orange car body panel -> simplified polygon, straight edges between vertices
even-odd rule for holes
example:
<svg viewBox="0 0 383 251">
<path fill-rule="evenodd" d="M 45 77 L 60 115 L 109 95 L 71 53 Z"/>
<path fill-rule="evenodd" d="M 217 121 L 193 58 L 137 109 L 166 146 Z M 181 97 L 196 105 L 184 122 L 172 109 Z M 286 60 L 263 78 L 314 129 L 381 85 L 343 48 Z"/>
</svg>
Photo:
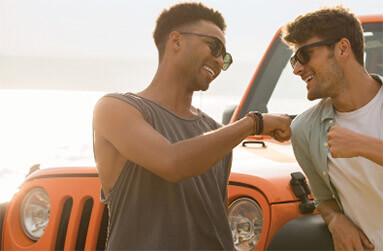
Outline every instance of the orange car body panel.
<svg viewBox="0 0 383 251">
<path fill-rule="evenodd" d="M 94 202 L 91 215 L 85 247 L 88 250 L 94 250 L 96 246 L 98 235 L 98 231 L 104 206 L 100 201 L 100 184 L 96 168 L 81 167 L 71 168 L 55 168 L 42 170 L 33 174 L 22 184 L 19 192 L 15 194 L 7 210 L 3 230 L 2 250 L 51 250 L 55 249 L 56 239 L 61 215 L 66 199 L 72 198 L 73 202 L 70 220 L 68 226 L 65 242 L 65 250 L 75 250 L 76 239 L 79 223 L 81 217 L 83 205 L 87 199 L 92 198 Z M 20 209 L 22 201 L 27 192 L 36 187 L 44 188 L 47 191 L 50 198 L 51 206 L 51 213 L 48 226 L 40 240 L 36 242 L 29 239 L 23 232 L 20 221 Z"/>
</svg>

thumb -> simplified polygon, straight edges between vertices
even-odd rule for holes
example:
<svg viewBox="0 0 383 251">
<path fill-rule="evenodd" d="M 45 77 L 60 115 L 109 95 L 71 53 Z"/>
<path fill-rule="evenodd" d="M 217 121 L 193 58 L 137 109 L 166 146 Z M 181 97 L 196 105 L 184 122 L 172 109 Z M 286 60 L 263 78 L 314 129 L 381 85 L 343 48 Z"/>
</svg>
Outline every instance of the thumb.
<svg viewBox="0 0 383 251">
<path fill-rule="evenodd" d="M 290 137 L 289 133 L 279 129 L 278 129 L 274 131 L 273 138 L 280 142 L 282 142 L 288 140 Z"/>
<path fill-rule="evenodd" d="M 359 233 L 363 246 L 367 248 L 368 249 L 374 249 L 374 246 L 363 232 L 359 230 Z"/>
</svg>

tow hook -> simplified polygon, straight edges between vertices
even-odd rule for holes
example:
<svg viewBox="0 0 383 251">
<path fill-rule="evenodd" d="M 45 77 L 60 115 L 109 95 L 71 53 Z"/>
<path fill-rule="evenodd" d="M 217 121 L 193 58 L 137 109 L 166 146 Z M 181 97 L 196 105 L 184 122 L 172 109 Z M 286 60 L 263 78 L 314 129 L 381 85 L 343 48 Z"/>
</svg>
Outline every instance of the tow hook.
<svg viewBox="0 0 383 251">
<path fill-rule="evenodd" d="M 303 214 L 312 214 L 315 209 L 314 203 L 308 198 L 308 195 L 312 193 L 311 192 L 306 180 L 305 176 L 300 172 L 293 172 L 295 173 L 291 173 L 292 180 L 291 178 L 290 183 L 290 184 L 294 193 L 296 197 L 300 199 L 302 203 L 300 204 L 299 205 L 300 212 Z"/>
</svg>

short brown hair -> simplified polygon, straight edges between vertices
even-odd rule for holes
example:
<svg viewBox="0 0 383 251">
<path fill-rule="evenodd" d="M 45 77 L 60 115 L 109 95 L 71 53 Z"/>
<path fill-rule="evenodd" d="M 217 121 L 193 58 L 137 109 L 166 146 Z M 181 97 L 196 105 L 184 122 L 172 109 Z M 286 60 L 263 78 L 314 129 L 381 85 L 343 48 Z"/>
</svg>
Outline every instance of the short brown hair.
<svg viewBox="0 0 383 251">
<path fill-rule="evenodd" d="M 295 20 L 285 25 L 282 30 L 282 38 L 285 43 L 291 46 L 302 43 L 315 36 L 325 40 L 347 38 L 350 42 L 352 50 L 358 63 L 363 66 L 364 62 L 363 58 L 364 54 L 364 44 L 363 29 L 360 22 L 356 16 L 348 11 L 350 10 L 340 5 L 333 7 L 325 7 L 313 12 L 298 16 Z"/>
<path fill-rule="evenodd" d="M 205 6 L 201 3 L 181 3 L 173 6 L 168 9 L 163 10 L 157 19 L 156 27 L 153 33 L 154 40 L 158 50 L 160 59 L 161 59 L 165 49 L 165 45 L 169 34 L 173 31 L 186 25 L 190 25 L 198 22 L 201 20 L 205 20 L 213 22 L 215 24 L 224 32 L 226 28 L 226 24 L 220 12 Z"/>
</svg>

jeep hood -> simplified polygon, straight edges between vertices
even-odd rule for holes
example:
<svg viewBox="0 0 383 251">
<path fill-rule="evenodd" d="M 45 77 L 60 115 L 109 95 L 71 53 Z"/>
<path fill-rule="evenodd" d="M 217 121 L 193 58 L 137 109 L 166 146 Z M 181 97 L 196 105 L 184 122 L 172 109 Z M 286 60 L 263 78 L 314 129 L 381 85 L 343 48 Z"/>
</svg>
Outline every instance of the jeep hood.
<svg viewBox="0 0 383 251">
<path fill-rule="evenodd" d="M 270 203 L 276 203 L 293 201 L 297 201 L 298 199 L 293 193 L 289 184 L 292 172 L 302 172 L 294 156 L 291 144 L 290 142 L 280 143 L 271 139 L 267 139 L 262 141 L 252 142 L 252 143 L 247 140 L 243 142 L 233 150 L 233 161 L 230 179 L 230 184 L 235 184 L 249 186 L 262 192 Z M 264 147 L 263 145 L 259 142 L 264 142 Z M 242 144 L 246 142 L 244 147 Z"/>
<path fill-rule="evenodd" d="M 269 203 L 276 203 L 294 201 L 298 200 L 295 196 L 290 188 L 289 182 L 291 178 L 290 173 L 301 171 L 301 170 L 295 159 L 290 142 L 284 143 L 280 143 L 270 139 L 263 140 L 265 147 L 258 143 L 248 143 L 242 147 L 243 142 L 233 150 L 233 159 L 230 180 L 230 184 L 249 186 L 262 192 L 265 196 Z M 42 169 L 33 173 L 26 178 L 25 182 L 35 179 L 45 178 L 62 177 L 74 178 L 75 177 L 98 177 L 97 169 L 94 167 L 78 167 L 67 167 Z"/>
</svg>

